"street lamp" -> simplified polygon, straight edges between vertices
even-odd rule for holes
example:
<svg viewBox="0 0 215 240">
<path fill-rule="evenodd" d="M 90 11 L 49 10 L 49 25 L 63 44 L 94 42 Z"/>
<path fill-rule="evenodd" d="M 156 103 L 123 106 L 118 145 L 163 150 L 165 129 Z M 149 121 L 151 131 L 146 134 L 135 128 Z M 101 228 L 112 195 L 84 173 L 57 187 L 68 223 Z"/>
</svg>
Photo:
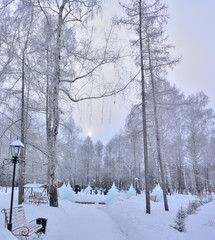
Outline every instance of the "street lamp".
<svg viewBox="0 0 215 240">
<path fill-rule="evenodd" d="M 137 195 L 137 186 L 138 178 L 135 178 L 135 182 L 136 192 L 136 197 Z"/>
<path fill-rule="evenodd" d="M 22 142 L 18 140 L 14 140 L 10 145 L 11 155 L 12 155 L 12 159 L 9 159 L 13 165 L 13 170 L 12 187 L 11 196 L 10 211 L 10 215 L 9 222 L 7 226 L 9 231 L 12 231 L 12 212 L 13 204 L 14 188 L 15 178 L 16 164 L 20 162 L 22 165 L 24 162 L 25 161 L 20 161 L 19 158 L 21 151 L 24 146 Z"/>
</svg>

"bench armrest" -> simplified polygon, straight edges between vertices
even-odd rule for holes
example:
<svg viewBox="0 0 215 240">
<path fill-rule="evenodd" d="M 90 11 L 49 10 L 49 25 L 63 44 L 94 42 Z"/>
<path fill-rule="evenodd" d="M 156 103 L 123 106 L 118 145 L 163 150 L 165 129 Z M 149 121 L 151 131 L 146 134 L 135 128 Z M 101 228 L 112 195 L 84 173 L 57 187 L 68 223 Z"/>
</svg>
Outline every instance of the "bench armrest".
<svg viewBox="0 0 215 240">
<path fill-rule="evenodd" d="M 13 235 L 20 236 L 24 236 L 24 237 L 28 236 L 29 232 L 29 228 L 24 226 L 25 227 L 19 227 L 12 230 Z M 15 231 L 19 230 L 20 229 L 24 229 L 20 231 L 20 234 L 15 233 Z"/>
<path fill-rule="evenodd" d="M 32 220 L 28 223 L 32 223 L 34 220 L 36 222 L 37 219 L 34 219 Z"/>
</svg>

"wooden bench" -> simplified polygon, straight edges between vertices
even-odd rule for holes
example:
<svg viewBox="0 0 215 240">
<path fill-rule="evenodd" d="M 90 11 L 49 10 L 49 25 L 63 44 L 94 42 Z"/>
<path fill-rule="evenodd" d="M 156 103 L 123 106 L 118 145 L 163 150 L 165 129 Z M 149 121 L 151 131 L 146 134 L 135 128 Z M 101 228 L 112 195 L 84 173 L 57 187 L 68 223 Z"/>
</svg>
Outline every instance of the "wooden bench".
<svg viewBox="0 0 215 240">
<path fill-rule="evenodd" d="M 25 238 L 29 237 L 35 233 L 39 233 L 39 231 L 42 227 L 42 225 L 35 224 L 31 223 L 32 221 L 29 223 L 26 222 L 26 219 L 24 209 L 22 205 L 18 205 L 18 206 L 13 207 L 12 218 L 12 234 L 17 237 L 25 237 Z M 5 223 L 8 224 L 9 222 L 10 213 L 10 209 L 3 209 L 3 211 L 5 215 Z"/>
<path fill-rule="evenodd" d="M 42 193 L 40 192 L 34 192 L 34 195 L 29 196 L 29 202 L 33 203 L 31 202 L 38 204 L 39 205 L 41 203 L 48 203 L 47 199 L 43 196 L 42 197 Z"/>
<path fill-rule="evenodd" d="M 202 200 L 204 197 L 205 199 L 207 195 L 204 193 L 199 193 L 198 192 L 197 197 Z"/>
</svg>

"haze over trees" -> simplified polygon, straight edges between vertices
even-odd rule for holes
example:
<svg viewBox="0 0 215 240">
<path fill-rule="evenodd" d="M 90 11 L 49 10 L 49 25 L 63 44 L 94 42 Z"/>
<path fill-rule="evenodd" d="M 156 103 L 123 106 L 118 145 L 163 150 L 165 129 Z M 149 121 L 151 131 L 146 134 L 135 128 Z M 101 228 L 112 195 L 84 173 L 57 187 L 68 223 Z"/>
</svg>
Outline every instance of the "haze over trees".
<svg viewBox="0 0 215 240">
<path fill-rule="evenodd" d="M 114 24 L 127 28 L 131 35 L 131 56 L 113 48 L 113 36 L 116 37 L 117 26 L 111 26 L 101 39 L 102 44 L 96 46 L 94 35 L 94 24 L 93 19 L 104 3 L 96 0 L 73 1 L 67 0 L 56 1 L 34 0 L 17 0 L 15 1 L 0 1 L 0 146 L 1 160 L 9 157 L 9 143 L 18 136 L 25 146 L 22 157 L 26 162 L 25 168 L 19 168 L 18 180 L 20 192 L 19 203 L 23 200 L 23 184 L 35 181 L 47 182 L 50 199 L 50 206 L 58 207 L 57 188 L 57 179 L 69 183 L 73 186 L 78 185 L 85 188 L 89 183 L 95 187 L 109 189 L 114 181 L 118 189 L 125 190 L 133 183 L 141 191 L 146 191 L 146 212 L 150 214 L 150 192 L 158 182 L 162 185 L 164 200 L 164 209 L 168 210 L 166 194 L 176 190 L 180 193 L 210 191 L 215 184 L 214 115 L 213 110 L 208 107 L 208 98 L 203 92 L 186 97 L 180 90 L 167 81 L 167 72 L 169 67 L 173 67 L 180 59 L 171 59 L 170 52 L 172 47 L 168 42 L 166 34 L 166 25 L 168 21 L 168 11 L 165 1 L 158 0 L 150 1 L 121 1 L 120 5 L 123 12 L 114 17 Z M 81 129 L 73 119 L 73 106 L 79 101 L 102 98 L 114 95 L 132 86 L 136 89 L 139 102 L 132 107 L 126 119 L 124 128 L 111 138 L 105 146 L 101 141 L 93 142 L 91 138 L 81 139 L 79 135 Z M 131 73 L 118 79 L 101 78 L 103 68 L 107 65 L 122 67 L 124 57 L 136 65 L 135 70 L 131 68 Z M 9 186 L 11 182 L 11 168 L 3 165 L 0 169 L 0 185 Z"/>
</svg>

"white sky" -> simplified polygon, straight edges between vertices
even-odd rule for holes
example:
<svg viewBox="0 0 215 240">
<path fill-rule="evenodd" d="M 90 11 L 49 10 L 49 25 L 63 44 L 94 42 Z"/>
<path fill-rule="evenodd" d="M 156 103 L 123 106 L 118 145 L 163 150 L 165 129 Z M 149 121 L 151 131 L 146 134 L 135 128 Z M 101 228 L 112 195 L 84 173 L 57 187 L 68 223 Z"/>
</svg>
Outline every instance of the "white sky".
<svg viewBox="0 0 215 240">
<path fill-rule="evenodd" d="M 192 93 L 196 93 L 202 91 L 209 96 L 210 101 L 210 105 L 214 110 L 215 102 L 215 96 L 214 92 L 215 82 L 215 67 L 214 63 L 215 55 L 215 0 L 165 0 L 169 7 L 170 17 L 168 27 L 169 42 L 176 46 L 174 53 L 175 54 L 182 57 L 182 62 L 169 72 L 168 80 L 187 95 Z M 130 102 L 119 98 L 108 99 L 104 101 L 102 100 L 91 103 L 83 103 L 79 104 L 79 110 L 75 112 L 75 121 L 82 127 L 83 131 L 82 136 L 85 138 L 90 130 L 92 134 L 91 139 L 94 141 L 100 139 L 105 145 L 114 134 L 119 132 L 124 125 L 126 116 L 129 112 Z M 109 0 L 106 7 L 103 11 L 107 10 L 110 16 L 114 12 L 116 12 L 116 1 L 112 0 Z M 133 97 L 131 96 L 127 96 L 128 99 Z"/>
<path fill-rule="evenodd" d="M 215 82 L 215 45 L 215 0 L 166 0 L 169 7 L 170 16 L 169 25 L 169 39 L 176 47 L 176 54 L 182 56 L 182 62 L 169 73 L 169 81 L 176 84 L 177 87 L 187 94 L 195 93 L 201 91 L 208 95 L 210 100 L 210 105 L 214 110 L 215 102 L 215 96 L 214 92 Z"/>
</svg>

